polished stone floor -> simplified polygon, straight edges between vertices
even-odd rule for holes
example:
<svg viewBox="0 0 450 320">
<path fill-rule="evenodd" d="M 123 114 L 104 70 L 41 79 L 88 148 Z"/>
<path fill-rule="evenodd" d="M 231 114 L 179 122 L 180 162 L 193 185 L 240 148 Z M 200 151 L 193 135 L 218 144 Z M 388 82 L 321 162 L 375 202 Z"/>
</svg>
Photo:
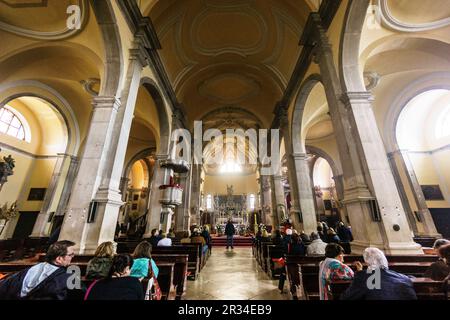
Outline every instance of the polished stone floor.
<svg viewBox="0 0 450 320">
<path fill-rule="evenodd" d="M 270 279 L 260 267 L 252 255 L 252 251 L 251 247 L 237 247 L 233 250 L 226 250 L 225 247 L 213 247 L 211 255 L 196 281 L 188 281 L 187 285 L 186 300 L 288 300 L 289 296 L 287 293 L 281 294 L 278 289 L 278 281 Z M 287 291 L 285 284 L 285 292 Z"/>
</svg>

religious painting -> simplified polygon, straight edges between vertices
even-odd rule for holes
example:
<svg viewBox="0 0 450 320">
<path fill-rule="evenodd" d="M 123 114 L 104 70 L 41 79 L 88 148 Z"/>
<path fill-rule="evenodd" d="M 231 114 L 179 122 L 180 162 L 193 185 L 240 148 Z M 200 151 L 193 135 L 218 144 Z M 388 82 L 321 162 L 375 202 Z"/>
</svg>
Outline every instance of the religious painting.
<svg viewBox="0 0 450 320">
<path fill-rule="evenodd" d="M 138 194 L 134 194 L 133 199 L 133 201 L 138 201 L 139 197 L 139 195 Z"/>
<path fill-rule="evenodd" d="M 137 210 L 138 209 L 138 205 L 136 204 L 132 204 L 132 210 Z"/>
<path fill-rule="evenodd" d="M 428 201 L 432 201 L 445 200 L 443 196 L 442 192 L 439 186 L 440 185 L 421 185 L 422 191 L 426 200 Z"/>
</svg>

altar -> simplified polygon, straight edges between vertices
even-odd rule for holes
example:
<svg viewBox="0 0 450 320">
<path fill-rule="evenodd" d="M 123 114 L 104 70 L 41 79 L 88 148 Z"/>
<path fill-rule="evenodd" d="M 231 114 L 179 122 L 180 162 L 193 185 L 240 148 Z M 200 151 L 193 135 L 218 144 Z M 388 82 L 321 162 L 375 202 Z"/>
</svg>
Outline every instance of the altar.
<svg viewBox="0 0 450 320">
<path fill-rule="evenodd" d="M 237 195 L 233 195 L 233 186 L 227 187 L 227 195 L 214 195 L 214 203 L 213 224 L 217 229 L 219 234 L 224 232 L 226 225 L 230 219 L 234 225 L 236 230 L 237 234 L 241 234 L 245 232 L 245 231 L 249 225 L 249 214 L 247 210 L 247 194 Z"/>
</svg>

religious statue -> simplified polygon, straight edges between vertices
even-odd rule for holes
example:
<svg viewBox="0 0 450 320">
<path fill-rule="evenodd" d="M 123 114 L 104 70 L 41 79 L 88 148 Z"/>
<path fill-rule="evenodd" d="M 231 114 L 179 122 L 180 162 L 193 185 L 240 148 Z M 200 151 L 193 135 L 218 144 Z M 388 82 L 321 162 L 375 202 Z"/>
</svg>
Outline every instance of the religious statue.
<svg viewBox="0 0 450 320">
<path fill-rule="evenodd" d="M 233 195 L 234 193 L 233 185 L 229 186 L 227 184 L 227 194 L 229 197 Z"/>
<path fill-rule="evenodd" d="M 3 157 L 4 161 L 0 161 L 0 192 L 2 187 L 7 181 L 8 176 L 10 176 L 14 174 L 13 170 L 15 166 L 15 161 L 10 154 L 8 157 Z"/>
<path fill-rule="evenodd" d="M 9 209 L 7 203 L 4 204 L 2 208 L 0 208 L 0 220 L 4 220 L 8 221 L 16 217 L 19 212 L 18 210 L 17 203 L 18 202 L 14 202 Z"/>
</svg>

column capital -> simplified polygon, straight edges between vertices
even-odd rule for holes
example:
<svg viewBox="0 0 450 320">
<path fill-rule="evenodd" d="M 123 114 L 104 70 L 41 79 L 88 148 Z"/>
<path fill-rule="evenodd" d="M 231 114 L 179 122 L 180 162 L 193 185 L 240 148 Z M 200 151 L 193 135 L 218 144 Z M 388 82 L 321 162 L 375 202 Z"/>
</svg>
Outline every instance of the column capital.
<svg viewBox="0 0 450 320">
<path fill-rule="evenodd" d="M 129 59 L 131 60 L 135 60 L 139 62 L 142 68 L 148 65 L 148 62 L 146 49 L 143 41 L 140 35 L 136 34 L 133 42 L 133 46 L 129 51 L 130 55 Z"/>
<path fill-rule="evenodd" d="M 280 181 L 284 178 L 283 177 L 282 175 L 273 175 L 273 179 L 278 181 L 279 179 Z"/>
<path fill-rule="evenodd" d="M 294 160 L 306 160 L 308 156 L 307 153 L 301 153 L 296 152 L 292 153 L 292 156 Z"/>
<path fill-rule="evenodd" d="M 120 100 L 113 96 L 96 96 L 98 97 L 94 97 L 92 101 L 92 105 L 94 109 L 108 109 L 112 108 L 116 111 L 118 110 L 121 104 Z"/>
<path fill-rule="evenodd" d="M 157 161 L 166 160 L 170 157 L 169 156 L 168 154 L 155 154 L 154 157 Z"/>
<path fill-rule="evenodd" d="M 353 103 L 369 103 L 371 104 L 374 100 L 374 98 L 371 92 L 365 91 L 361 91 L 363 92 L 347 92 L 343 93 L 341 97 L 341 101 L 348 106 L 352 104 Z"/>
</svg>

